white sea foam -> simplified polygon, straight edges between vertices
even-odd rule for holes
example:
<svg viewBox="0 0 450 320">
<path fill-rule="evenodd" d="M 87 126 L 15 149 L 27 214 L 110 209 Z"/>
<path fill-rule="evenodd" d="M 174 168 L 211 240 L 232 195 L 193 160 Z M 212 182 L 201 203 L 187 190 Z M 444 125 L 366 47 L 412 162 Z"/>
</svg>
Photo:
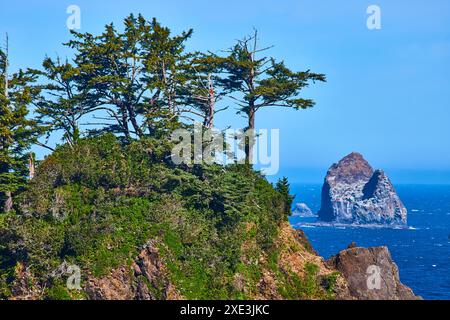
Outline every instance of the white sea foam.
<svg viewBox="0 0 450 320">
<path fill-rule="evenodd" d="M 418 228 L 413 227 L 409 226 L 395 225 L 368 224 L 365 225 L 361 224 L 346 224 L 342 223 L 322 222 L 300 222 L 293 224 L 294 228 L 301 228 L 324 227 L 329 227 L 339 229 L 355 228 L 376 229 L 387 229 L 408 230 L 418 230 Z"/>
</svg>

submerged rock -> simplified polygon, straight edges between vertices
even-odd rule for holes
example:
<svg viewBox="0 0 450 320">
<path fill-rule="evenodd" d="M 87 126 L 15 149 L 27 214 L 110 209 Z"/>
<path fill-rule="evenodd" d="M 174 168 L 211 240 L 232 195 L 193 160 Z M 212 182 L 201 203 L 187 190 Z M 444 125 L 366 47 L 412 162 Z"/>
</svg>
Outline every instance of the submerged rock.
<svg viewBox="0 0 450 320">
<path fill-rule="evenodd" d="M 328 260 L 327 264 L 331 267 L 336 269 L 346 278 L 351 296 L 359 300 L 415 300 L 421 298 L 416 296 L 411 289 L 400 282 L 398 269 L 396 264 L 392 260 L 390 253 L 387 247 L 375 247 L 369 248 L 353 247 L 349 247 Z"/>
<path fill-rule="evenodd" d="M 303 217 L 313 217 L 315 216 L 311 209 L 304 203 L 297 203 L 292 213 L 292 216 Z"/>
<path fill-rule="evenodd" d="M 321 208 L 318 214 L 319 220 L 328 222 L 362 224 L 406 225 L 407 221 L 407 211 L 397 194 L 390 180 L 382 170 L 374 170 L 360 153 L 351 153 L 336 164 L 332 165 L 327 173 L 322 190 Z"/>
</svg>

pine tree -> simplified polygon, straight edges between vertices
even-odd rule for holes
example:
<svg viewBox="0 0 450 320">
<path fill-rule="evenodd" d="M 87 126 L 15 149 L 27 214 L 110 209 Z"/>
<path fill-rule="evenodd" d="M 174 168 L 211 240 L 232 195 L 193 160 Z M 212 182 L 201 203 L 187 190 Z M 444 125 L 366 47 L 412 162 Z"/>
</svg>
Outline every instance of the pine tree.
<svg viewBox="0 0 450 320">
<path fill-rule="evenodd" d="M 283 61 L 277 62 L 274 58 L 266 56 L 259 58 L 258 55 L 271 47 L 263 48 L 259 48 L 257 30 L 253 35 L 237 42 L 229 51 L 229 56 L 220 59 L 223 70 L 229 75 L 223 79 L 222 84 L 229 92 L 238 94 L 231 97 L 238 105 L 239 109 L 238 113 L 243 113 L 247 118 L 248 124 L 244 131 L 248 131 L 248 142 L 244 142 L 245 146 L 246 162 L 251 163 L 252 159 L 254 140 L 255 119 L 257 111 L 266 107 L 275 107 L 299 109 L 305 109 L 314 106 L 314 101 L 310 99 L 305 99 L 298 96 L 303 88 L 307 87 L 310 81 L 326 81 L 325 75 L 310 72 L 309 70 L 301 72 L 295 72 L 286 67 Z"/>
<path fill-rule="evenodd" d="M 44 85 L 37 85 L 41 93 L 34 103 L 37 107 L 35 111 L 37 119 L 41 126 L 45 127 L 47 132 L 47 138 L 54 131 L 63 131 L 63 140 L 72 145 L 80 138 L 79 120 L 93 110 L 85 103 L 84 94 L 78 90 L 78 82 L 79 70 L 67 61 L 61 62 L 59 58 L 53 60 L 50 58 L 46 58 L 43 63 L 43 70 L 29 70 L 32 74 L 43 78 Z"/>
<path fill-rule="evenodd" d="M 285 203 L 285 212 L 287 216 L 291 215 L 291 209 L 293 201 L 295 197 L 296 196 L 290 195 L 290 185 L 287 178 L 283 177 L 277 181 L 275 188 L 282 196 Z"/>
<path fill-rule="evenodd" d="M 28 174 L 28 151 L 31 145 L 36 141 L 40 131 L 36 124 L 36 122 L 27 118 L 28 112 L 28 106 L 38 93 L 30 84 L 36 79 L 25 72 L 20 71 L 10 76 L 8 73 L 9 62 L 8 58 L 8 46 L 6 46 L 6 51 L 0 50 L 0 199 L 4 212 L 8 212 L 12 210 L 14 193 L 25 186 Z"/>
<path fill-rule="evenodd" d="M 124 19 L 124 32 L 118 31 L 113 24 L 106 25 L 104 32 L 98 36 L 87 33 L 72 32 L 75 38 L 66 45 L 76 50 L 74 62 L 78 72 L 78 88 L 85 93 L 85 104 L 90 107 L 90 112 L 102 110 L 106 116 L 94 117 L 107 123 L 90 123 L 95 126 L 104 125 L 104 130 L 123 134 L 128 141 L 133 136 L 142 137 L 147 129 L 151 133 L 157 120 L 163 118 L 176 119 L 178 115 L 177 107 L 179 98 L 178 94 L 187 78 L 183 72 L 190 56 L 184 52 L 184 44 L 191 35 L 193 30 L 189 30 L 173 37 L 169 29 L 161 26 L 157 20 L 147 21 L 141 14 L 137 17 L 131 15 Z"/>
<path fill-rule="evenodd" d="M 216 56 L 212 54 L 204 54 L 197 51 L 192 57 L 186 65 L 186 69 L 184 73 L 186 75 L 186 79 L 180 93 L 181 99 L 181 105 L 184 105 L 180 110 L 181 115 L 185 113 L 200 117 L 203 127 L 211 130 L 214 126 L 215 115 L 220 112 L 226 110 L 227 106 L 217 110 L 216 105 L 227 93 L 220 84 L 221 80 L 219 75 L 220 71 L 220 67 Z"/>
</svg>

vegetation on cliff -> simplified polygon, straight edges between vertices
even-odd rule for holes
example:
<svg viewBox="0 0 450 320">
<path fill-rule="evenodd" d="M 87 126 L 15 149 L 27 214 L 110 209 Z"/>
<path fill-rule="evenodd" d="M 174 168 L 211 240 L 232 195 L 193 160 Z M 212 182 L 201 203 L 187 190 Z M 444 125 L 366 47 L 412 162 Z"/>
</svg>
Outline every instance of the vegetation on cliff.
<svg viewBox="0 0 450 320">
<path fill-rule="evenodd" d="M 0 267 L 0 298 L 72 299 L 83 298 L 180 298 L 203 299 L 268 297 L 273 298 L 332 298 L 335 277 L 325 270 L 317 256 L 309 252 L 309 244 L 296 237 L 286 221 L 292 202 L 287 179 L 282 179 L 274 186 L 251 167 L 256 111 L 266 107 L 302 109 L 312 107 L 315 101 L 300 97 L 301 90 L 316 81 L 325 81 L 325 76 L 307 71 L 292 71 L 283 62 L 262 54 L 257 33 L 236 42 L 225 56 L 208 53 L 186 51 L 185 44 L 192 35 L 192 29 L 175 36 L 155 19 L 128 15 L 121 31 L 109 23 L 100 35 L 72 32 L 73 39 L 64 45 L 72 50 L 72 60 L 46 57 L 40 70 L 30 69 L 10 73 L 8 50 L 0 50 Z M 171 160 L 171 133 L 180 127 L 192 131 L 194 121 L 201 124 L 201 131 L 213 128 L 216 114 L 222 111 L 215 103 L 226 98 L 246 120 L 241 146 L 245 154 L 245 164 L 220 165 L 216 164 L 175 165 Z M 36 164 L 33 154 L 29 153 L 32 146 L 44 147 L 52 151 L 42 162 Z M 65 285 L 67 270 L 78 271 L 82 282 L 74 289 Z M 122 290 L 107 296 L 108 282 L 122 285 Z M 62 137 L 62 145 L 48 145 L 48 137 Z"/>
<path fill-rule="evenodd" d="M 287 218 L 285 187 L 278 191 L 259 173 L 245 165 L 175 166 L 167 159 L 171 149 L 170 144 L 148 138 L 123 144 L 112 133 L 98 137 L 83 139 L 73 146 L 63 145 L 39 165 L 36 176 L 17 200 L 17 212 L 0 215 L 0 294 L 2 298 L 20 297 L 57 299 L 66 298 L 90 298 L 84 290 L 67 290 L 64 277 L 55 277 L 54 272 L 64 263 L 76 265 L 81 269 L 81 288 L 85 287 L 87 279 L 108 276 L 113 269 L 123 266 L 130 266 L 144 246 L 151 240 L 156 240 L 161 261 L 166 268 L 169 279 L 182 298 L 201 299 L 251 298 L 261 293 L 259 285 L 265 273 L 270 273 L 276 284 L 272 293 L 281 298 L 332 298 L 331 283 L 322 286 L 324 279 L 318 272 L 319 266 L 312 260 L 300 264 L 305 268 L 296 273 L 280 267 L 280 255 L 285 245 L 278 242 L 279 233 Z M 289 250 L 307 253 L 309 246 L 296 241 Z M 155 298 L 164 296 L 163 289 L 151 285 Z M 27 282 L 22 281 L 25 274 Z"/>
</svg>

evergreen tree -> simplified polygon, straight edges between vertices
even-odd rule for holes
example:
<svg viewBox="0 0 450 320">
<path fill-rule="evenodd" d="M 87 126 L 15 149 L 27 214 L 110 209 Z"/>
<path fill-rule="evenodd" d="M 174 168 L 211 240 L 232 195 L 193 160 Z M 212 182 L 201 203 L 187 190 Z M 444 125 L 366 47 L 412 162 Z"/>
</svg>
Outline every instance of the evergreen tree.
<svg viewBox="0 0 450 320">
<path fill-rule="evenodd" d="M 79 139 L 80 135 L 79 122 L 82 117 L 93 110 L 86 105 L 84 98 L 84 94 L 78 90 L 78 85 L 77 78 L 80 71 L 66 60 L 63 64 L 58 57 L 55 61 L 50 58 L 46 58 L 43 63 L 43 71 L 34 70 L 30 71 L 35 75 L 43 77 L 46 84 L 37 86 L 41 89 L 41 94 L 35 103 L 37 107 L 35 111 L 39 123 L 47 129 L 48 137 L 52 132 L 61 130 L 64 132 L 63 139 L 72 145 Z"/>
<path fill-rule="evenodd" d="M 107 121 L 105 130 L 122 133 L 128 141 L 133 136 L 142 137 L 147 129 L 151 133 L 157 120 L 163 118 L 176 120 L 177 112 L 178 93 L 186 80 L 183 71 L 190 55 L 184 53 L 184 42 L 193 34 L 191 29 L 177 36 L 171 36 L 169 29 L 161 26 L 155 19 L 149 22 L 140 15 L 136 18 L 131 14 L 124 21 L 125 28 L 123 32 L 119 32 L 112 24 L 106 26 L 104 32 L 98 36 L 87 33 L 72 32 L 75 38 L 66 45 L 76 50 L 74 62 L 78 72 L 78 80 L 79 89 L 85 93 L 85 102 L 92 112 L 102 110 L 107 116 L 96 118 Z M 105 125 L 105 123 L 91 123 L 95 125 Z M 114 121 L 113 125 L 108 121 Z"/>
<path fill-rule="evenodd" d="M 214 127 L 214 119 L 216 114 L 227 109 L 227 107 L 216 109 L 216 103 L 222 99 L 228 93 L 221 87 L 220 68 L 217 57 L 211 54 L 205 54 L 198 52 L 192 55 L 186 70 L 187 80 L 182 88 L 181 95 L 181 104 L 185 107 L 180 110 L 181 114 L 186 113 L 199 117 L 201 120 L 204 128 L 210 129 Z"/>
<path fill-rule="evenodd" d="M 36 142 L 40 131 L 36 124 L 36 122 L 27 118 L 28 112 L 27 107 L 36 96 L 37 92 L 30 84 L 35 81 L 35 77 L 29 75 L 28 73 L 21 71 L 10 76 L 8 72 L 9 63 L 7 47 L 5 51 L 0 50 L 0 200 L 3 211 L 7 212 L 11 211 L 13 204 L 13 196 L 15 192 L 25 186 L 28 173 L 28 151 L 31 145 Z"/>
<path fill-rule="evenodd" d="M 249 142 L 245 142 L 246 163 L 251 163 L 252 159 L 254 140 L 255 118 L 257 111 L 266 107 L 275 107 L 299 109 L 305 109 L 314 106 L 314 101 L 310 99 L 305 99 L 298 96 L 303 88 L 307 87 L 310 81 L 326 81 L 325 75 L 310 72 L 309 70 L 300 72 L 295 72 L 286 67 L 283 61 L 278 62 L 273 58 L 265 56 L 259 58 L 258 54 L 265 51 L 270 48 L 259 48 L 257 31 L 253 35 L 237 42 L 229 51 L 229 56 L 220 59 L 223 70 L 229 75 L 222 80 L 222 85 L 230 92 L 238 94 L 231 97 L 238 105 L 239 109 L 238 113 L 243 113 L 247 118 L 248 123 L 246 129 Z"/>
<path fill-rule="evenodd" d="M 291 214 L 291 209 L 293 201 L 295 197 L 296 196 L 290 195 L 290 185 L 287 178 L 283 177 L 277 181 L 275 188 L 282 196 L 285 204 L 285 211 L 286 215 L 290 216 Z"/>
</svg>

